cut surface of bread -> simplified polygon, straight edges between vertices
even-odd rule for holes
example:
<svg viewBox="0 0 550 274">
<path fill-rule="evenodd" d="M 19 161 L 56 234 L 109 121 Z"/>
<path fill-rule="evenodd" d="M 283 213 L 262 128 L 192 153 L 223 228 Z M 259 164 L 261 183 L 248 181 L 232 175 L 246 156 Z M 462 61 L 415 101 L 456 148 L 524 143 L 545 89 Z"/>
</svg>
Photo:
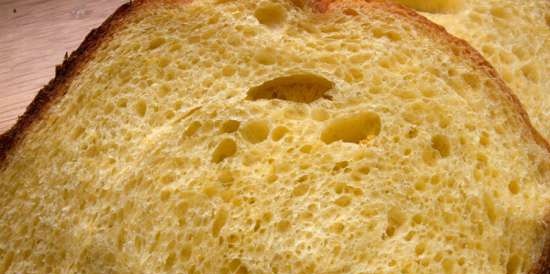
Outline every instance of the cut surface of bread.
<svg viewBox="0 0 550 274">
<path fill-rule="evenodd" d="M 548 273 L 549 232 L 547 216 L 550 202 L 550 154 L 548 144 L 534 131 L 519 103 L 493 69 L 476 51 L 409 9 L 389 3 L 349 1 L 135 1 L 120 8 L 105 24 L 90 34 L 79 49 L 59 68 L 57 78 L 44 88 L 15 127 L 0 138 L 0 273 L 515 273 Z"/>
<path fill-rule="evenodd" d="M 518 97 L 528 113 L 534 125 L 546 139 L 550 141 L 550 0 L 530 0 L 526 1 L 510 0 L 488 0 L 484 1 L 470 0 L 421 0 L 396 0 L 422 12 L 429 19 L 445 27 L 450 33 L 468 41 L 475 48 L 491 63 Z"/>
</svg>

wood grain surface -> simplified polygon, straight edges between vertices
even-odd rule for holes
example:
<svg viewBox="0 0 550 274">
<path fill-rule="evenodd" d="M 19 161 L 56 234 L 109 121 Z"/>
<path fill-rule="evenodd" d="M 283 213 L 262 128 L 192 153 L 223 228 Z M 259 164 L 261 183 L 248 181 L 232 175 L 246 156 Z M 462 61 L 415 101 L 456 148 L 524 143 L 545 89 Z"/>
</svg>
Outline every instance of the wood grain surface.
<svg viewBox="0 0 550 274">
<path fill-rule="evenodd" d="M 70 53 L 77 48 L 87 34 L 94 28 L 98 26 L 126 0 L 97 0 L 93 1 L 81 0 L 0 0 L 0 134 L 10 128 L 32 100 L 41 87 L 54 77 L 55 65 L 61 63 L 66 52 Z"/>
</svg>

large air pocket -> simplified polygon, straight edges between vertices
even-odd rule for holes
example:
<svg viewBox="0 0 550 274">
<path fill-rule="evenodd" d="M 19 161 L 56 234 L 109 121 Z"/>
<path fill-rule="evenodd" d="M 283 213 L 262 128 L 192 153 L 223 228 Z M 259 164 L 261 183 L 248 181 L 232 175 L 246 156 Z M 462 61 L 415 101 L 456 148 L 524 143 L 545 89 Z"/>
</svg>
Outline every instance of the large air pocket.
<svg viewBox="0 0 550 274">
<path fill-rule="evenodd" d="M 334 83 L 323 77 L 311 74 L 294 74 L 296 75 L 284 76 L 270 80 L 256 87 L 251 88 L 248 92 L 247 99 L 251 100 L 272 99 L 277 99 L 297 102 L 302 103 L 310 103 L 321 98 L 331 99 L 326 93 L 333 88 Z"/>
</svg>

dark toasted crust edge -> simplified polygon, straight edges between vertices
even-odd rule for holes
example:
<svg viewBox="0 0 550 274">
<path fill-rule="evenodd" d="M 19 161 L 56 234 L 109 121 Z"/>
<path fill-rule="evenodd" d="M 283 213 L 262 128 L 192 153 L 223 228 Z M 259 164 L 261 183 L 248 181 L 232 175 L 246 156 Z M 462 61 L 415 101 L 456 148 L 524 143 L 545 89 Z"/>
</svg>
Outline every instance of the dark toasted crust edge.
<svg viewBox="0 0 550 274">
<path fill-rule="evenodd" d="M 56 66 L 54 79 L 41 89 L 27 108 L 24 113 L 11 128 L 0 136 L 0 169 L 2 167 L 10 150 L 15 147 L 17 143 L 23 139 L 27 129 L 37 120 L 40 119 L 41 114 L 45 112 L 51 104 L 66 93 L 68 84 L 88 61 L 100 44 L 114 34 L 114 30 L 123 23 L 123 19 L 128 15 L 136 4 L 135 2 L 130 2 L 122 5 L 108 18 L 97 28 L 92 30 L 85 38 L 77 50 L 73 51 L 70 56 L 66 57 L 61 65 Z"/>
<path fill-rule="evenodd" d="M 0 169 L 4 164 L 9 152 L 16 144 L 22 140 L 27 130 L 55 100 L 63 96 L 67 90 L 67 84 L 79 73 L 81 69 L 89 60 L 99 45 L 108 39 L 114 33 L 116 28 L 122 25 L 125 18 L 138 6 L 144 2 L 153 3 L 158 2 L 153 0 L 139 0 L 127 3 L 121 6 L 97 28 L 92 30 L 85 38 L 81 45 L 66 58 L 61 65 L 56 66 L 55 77 L 45 86 L 41 89 L 28 107 L 23 115 L 19 117 L 15 125 L 6 132 L 0 135 Z M 462 49 L 458 54 L 472 61 L 474 65 L 480 68 L 495 80 L 499 86 L 503 95 L 520 115 L 522 122 L 526 125 L 528 130 L 525 134 L 532 138 L 550 153 L 550 144 L 533 126 L 527 114 L 519 100 L 511 90 L 504 82 L 493 67 L 484 57 L 465 41 L 450 34 L 442 27 L 432 22 L 423 16 L 408 8 L 399 4 L 386 2 L 382 0 L 350 0 L 356 4 L 372 4 L 376 7 L 385 9 L 417 23 L 432 37 L 456 46 Z M 543 251 L 537 263 L 528 273 L 535 274 L 550 274 L 550 230 L 549 217 L 546 222 L 545 241 Z M 315 9 L 322 13 L 327 12 L 332 4 L 342 2 L 337 0 L 312 0 L 308 3 Z M 174 2 L 187 3 L 191 0 L 159 0 L 159 2 Z"/>
</svg>

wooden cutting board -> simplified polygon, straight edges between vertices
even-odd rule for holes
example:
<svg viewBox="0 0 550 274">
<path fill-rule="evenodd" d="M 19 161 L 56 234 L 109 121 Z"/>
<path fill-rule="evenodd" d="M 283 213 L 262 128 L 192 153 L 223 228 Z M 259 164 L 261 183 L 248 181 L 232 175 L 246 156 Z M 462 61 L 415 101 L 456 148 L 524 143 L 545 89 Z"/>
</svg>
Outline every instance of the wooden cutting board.
<svg viewBox="0 0 550 274">
<path fill-rule="evenodd" d="M 93 1 L 83 0 L 0 0 L 0 134 L 10 128 L 32 100 L 38 91 L 54 77 L 55 65 L 61 63 L 66 52 L 71 52 L 76 49 L 91 29 L 98 26 L 126 0 L 97 0 Z"/>
</svg>

